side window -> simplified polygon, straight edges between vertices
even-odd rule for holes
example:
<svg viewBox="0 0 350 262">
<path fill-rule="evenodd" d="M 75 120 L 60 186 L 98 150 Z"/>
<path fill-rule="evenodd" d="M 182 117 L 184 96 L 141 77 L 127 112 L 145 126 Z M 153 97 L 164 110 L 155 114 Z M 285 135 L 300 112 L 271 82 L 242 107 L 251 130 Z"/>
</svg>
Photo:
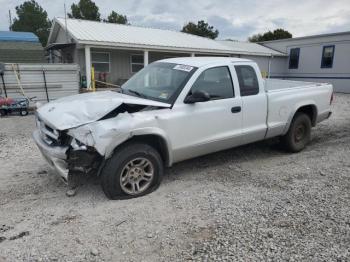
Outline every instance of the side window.
<svg viewBox="0 0 350 262">
<path fill-rule="evenodd" d="M 231 75 L 228 67 L 223 66 L 221 67 L 217 67 L 208 69 L 202 72 L 193 85 L 191 89 L 191 94 L 195 91 L 199 90 L 207 92 L 210 96 L 212 100 L 230 98 L 234 97 L 233 85 Z"/>
<path fill-rule="evenodd" d="M 321 68 L 332 68 L 333 66 L 334 51 L 335 47 L 334 45 L 330 46 L 324 46 L 323 49 L 322 55 Z"/>
<path fill-rule="evenodd" d="M 144 68 L 144 59 L 143 55 L 131 55 L 131 60 L 130 58 L 131 66 L 131 72 L 134 73 L 138 72 L 139 71 Z"/>
<path fill-rule="evenodd" d="M 110 71 L 110 53 L 106 52 L 91 52 L 91 63 L 94 68 L 96 72 L 107 73 L 111 72 Z"/>
<path fill-rule="evenodd" d="M 289 63 L 289 69 L 298 69 L 299 62 L 300 48 L 292 48 L 291 50 L 290 48 Z"/>
<path fill-rule="evenodd" d="M 239 83 L 240 90 L 241 96 L 246 96 L 255 95 L 259 93 L 259 85 L 257 77 L 254 68 L 250 66 L 246 65 L 243 65 L 239 66 L 235 66 L 236 71 Z"/>
</svg>

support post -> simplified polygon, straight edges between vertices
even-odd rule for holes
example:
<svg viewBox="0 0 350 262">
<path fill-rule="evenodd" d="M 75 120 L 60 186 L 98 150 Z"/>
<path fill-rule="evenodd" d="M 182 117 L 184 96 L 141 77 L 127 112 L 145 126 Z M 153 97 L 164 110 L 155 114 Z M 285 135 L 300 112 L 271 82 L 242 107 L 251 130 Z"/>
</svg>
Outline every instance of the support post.
<svg viewBox="0 0 350 262">
<path fill-rule="evenodd" d="M 268 63 L 268 78 L 270 78 L 271 70 L 271 60 L 273 59 L 273 55 L 272 54 L 269 58 Z"/>
<path fill-rule="evenodd" d="M 2 73 L 1 71 L 1 75 L 3 87 L 5 95 L 5 98 L 7 98 L 7 93 L 6 84 L 5 83 L 3 71 Z"/>
<path fill-rule="evenodd" d="M 85 69 L 86 77 L 87 89 L 91 89 L 91 57 L 90 46 L 85 46 Z"/>
<path fill-rule="evenodd" d="M 48 92 L 48 86 L 47 88 L 46 74 L 44 68 L 42 71 L 43 74 L 44 86 L 46 94 L 47 102 L 50 102 Z"/>
<path fill-rule="evenodd" d="M 149 51 L 145 50 L 144 51 L 144 67 L 146 67 L 149 63 Z"/>
<path fill-rule="evenodd" d="M 91 68 L 91 88 L 94 93 L 96 91 L 95 80 L 95 71 L 93 65 Z"/>
<path fill-rule="evenodd" d="M 50 48 L 49 53 L 49 63 L 53 63 L 53 60 L 52 51 Z"/>
<path fill-rule="evenodd" d="M 195 53 L 191 53 L 191 57 L 195 57 Z"/>
</svg>

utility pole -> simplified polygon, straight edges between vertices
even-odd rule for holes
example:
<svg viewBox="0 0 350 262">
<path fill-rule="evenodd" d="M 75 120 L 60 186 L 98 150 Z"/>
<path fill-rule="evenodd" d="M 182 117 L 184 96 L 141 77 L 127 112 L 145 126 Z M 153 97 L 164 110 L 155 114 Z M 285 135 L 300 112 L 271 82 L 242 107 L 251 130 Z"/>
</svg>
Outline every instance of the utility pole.
<svg viewBox="0 0 350 262">
<path fill-rule="evenodd" d="M 9 10 L 9 31 L 12 31 L 12 21 L 11 10 Z"/>
<path fill-rule="evenodd" d="M 66 2 L 64 2 L 64 6 L 65 20 L 65 27 L 66 39 L 66 43 L 69 43 L 68 36 L 67 20 L 67 15 L 66 6 Z"/>
</svg>

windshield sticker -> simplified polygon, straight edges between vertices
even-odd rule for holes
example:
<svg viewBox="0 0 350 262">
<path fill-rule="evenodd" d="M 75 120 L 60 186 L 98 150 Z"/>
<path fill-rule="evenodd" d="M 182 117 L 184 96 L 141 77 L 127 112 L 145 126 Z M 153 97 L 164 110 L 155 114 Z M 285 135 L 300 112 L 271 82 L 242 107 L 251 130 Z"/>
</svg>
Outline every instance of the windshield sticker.
<svg viewBox="0 0 350 262">
<path fill-rule="evenodd" d="M 166 99 L 168 98 L 168 93 L 161 93 L 159 96 L 159 98 Z"/>
<path fill-rule="evenodd" d="M 192 66 L 184 65 L 177 65 L 172 69 L 184 71 L 186 72 L 190 72 L 193 68 Z"/>
</svg>

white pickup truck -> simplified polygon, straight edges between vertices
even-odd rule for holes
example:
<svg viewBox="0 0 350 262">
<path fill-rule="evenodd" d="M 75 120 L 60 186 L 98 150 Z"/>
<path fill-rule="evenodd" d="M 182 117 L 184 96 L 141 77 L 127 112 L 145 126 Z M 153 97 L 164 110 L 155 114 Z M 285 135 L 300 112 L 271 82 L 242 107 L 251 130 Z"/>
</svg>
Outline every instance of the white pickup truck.
<svg viewBox="0 0 350 262">
<path fill-rule="evenodd" d="M 310 140 L 311 130 L 317 123 L 330 117 L 333 97 L 333 86 L 326 84 L 268 79 L 263 79 L 256 63 L 247 59 L 208 57 L 187 57 L 161 60 L 147 66 L 125 83 L 120 90 L 99 92 L 76 95 L 50 102 L 37 110 L 37 129 L 33 134 L 35 141 L 48 163 L 68 182 L 77 172 L 93 173 L 101 177 L 102 188 L 108 198 L 113 199 L 136 197 L 149 193 L 159 186 L 164 168 L 180 161 L 249 143 L 278 136 L 290 152 L 297 152 L 303 149 Z"/>
</svg>

